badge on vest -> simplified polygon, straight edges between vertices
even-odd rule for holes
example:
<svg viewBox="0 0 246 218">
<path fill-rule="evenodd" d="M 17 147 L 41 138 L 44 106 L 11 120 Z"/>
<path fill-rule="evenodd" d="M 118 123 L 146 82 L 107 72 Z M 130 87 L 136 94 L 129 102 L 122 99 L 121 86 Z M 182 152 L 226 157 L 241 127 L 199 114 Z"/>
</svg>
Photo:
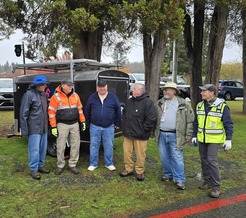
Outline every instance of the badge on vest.
<svg viewBox="0 0 246 218">
<path fill-rule="evenodd" d="M 214 127 L 216 126 L 216 122 L 211 121 L 213 122 L 211 122 L 211 127 L 215 128 Z"/>
</svg>

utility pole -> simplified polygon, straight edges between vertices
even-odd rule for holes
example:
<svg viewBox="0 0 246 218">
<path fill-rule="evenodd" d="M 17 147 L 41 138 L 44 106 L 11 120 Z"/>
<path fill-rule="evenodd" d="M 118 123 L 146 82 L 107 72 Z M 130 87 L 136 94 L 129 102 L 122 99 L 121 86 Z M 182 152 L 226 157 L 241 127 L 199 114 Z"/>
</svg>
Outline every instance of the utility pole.
<svg viewBox="0 0 246 218">
<path fill-rule="evenodd" d="M 173 64 L 172 69 L 172 81 L 176 83 L 177 83 L 177 76 L 178 60 L 177 43 L 175 39 L 173 42 L 173 57 L 172 66 Z"/>
<path fill-rule="evenodd" d="M 24 46 L 24 42 L 22 40 L 22 44 L 23 58 L 23 64 L 25 64 L 25 53 Z M 24 75 L 26 75 L 26 68 L 24 66 Z"/>
</svg>

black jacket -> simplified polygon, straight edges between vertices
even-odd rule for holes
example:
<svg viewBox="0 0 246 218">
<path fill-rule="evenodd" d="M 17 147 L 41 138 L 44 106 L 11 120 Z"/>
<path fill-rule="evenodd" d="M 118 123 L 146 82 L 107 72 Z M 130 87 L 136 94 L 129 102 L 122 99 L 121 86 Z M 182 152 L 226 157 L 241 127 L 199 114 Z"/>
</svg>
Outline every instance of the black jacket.
<svg viewBox="0 0 246 218">
<path fill-rule="evenodd" d="M 46 95 L 45 92 L 41 92 L 35 89 L 36 88 L 30 88 L 24 95 L 21 102 L 20 113 L 20 118 L 21 134 L 23 135 L 40 134 L 48 132 L 48 116 L 47 112 L 48 104 L 48 100 Z"/>
<path fill-rule="evenodd" d="M 123 115 L 122 126 L 123 134 L 125 137 L 139 140 L 148 140 L 150 136 L 150 131 L 154 131 L 157 117 L 156 115 L 156 111 L 153 102 L 149 98 L 147 94 L 146 93 L 141 96 L 128 99 L 127 103 L 123 111 Z"/>
</svg>

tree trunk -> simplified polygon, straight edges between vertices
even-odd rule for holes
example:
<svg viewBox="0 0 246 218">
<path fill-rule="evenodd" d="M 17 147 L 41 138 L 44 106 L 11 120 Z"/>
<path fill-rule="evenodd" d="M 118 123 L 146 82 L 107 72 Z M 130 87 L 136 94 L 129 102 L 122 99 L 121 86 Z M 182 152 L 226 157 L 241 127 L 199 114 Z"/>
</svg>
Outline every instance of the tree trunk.
<svg viewBox="0 0 246 218">
<path fill-rule="evenodd" d="M 227 27 L 228 25 L 227 20 L 229 13 L 229 9 L 228 5 L 216 5 L 214 9 L 214 12 L 212 17 L 210 33 L 209 39 L 208 54 L 207 59 L 206 82 L 207 83 L 211 83 L 217 86 L 219 81 L 221 65 L 222 58 L 224 45 L 225 43 Z"/>
<path fill-rule="evenodd" d="M 194 45 L 192 46 L 191 23 L 191 19 L 190 17 L 187 13 L 185 17 L 186 21 L 184 27 L 184 36 L 187 53 L 189 63 L 191 86 L 190 95 L 191 93 L 191 104 L 194 111 L 197 104 L 200 100 L 200 94 L 199 85 L 202 85 L 202 59 L 203 37 L 204 15 L 205 5 L 205 1 L 201 0 L 195 0 L 194 3 Z"/>
<path fill-rule="evenodd" d="M 158 31 L 157 30 L 153 37 L 146 31 L 143 31 L 143 44 L 144 52 L 145 74 L 145 83 L 147 91 L 151 99 L 155 102 L 157 101 L 159 97 L 160 88 L 160 82 L 161 68 L 164 60 L 165 42 L 163 31 L 163 27 L 160 27 Z"/>
<path fill-rule="evenodd" d="M 100 62 L 101 58 L 102 47 L 103 39 L 103 27 L 100 27 L 99 29 L 93 32 L 81 32 L 81 33 L 78 37 L 79 41 L 77 45 L 74 47 L 73 52 L 73 58 L 75 59 L 79 59 L 83 58 L 96 60 Z"/>
<path fill-rule="evenodd" d="M 187 55 L 188 59 L 189 73 L 191 77 L 192 67 L 193 69 L 194 56 L 193 49 L 191 29 L 191 18 L 187 13 L 185 16 L 184 33 L 184 41 Z"/>
<path fill-rule="evenodd" d="M 245 87 L 246 81 L 246 4 L 244 8 L 242 8 L 242 13 L 241 11 L 242 17 L 243 26 L 242 24 L 243 44 L 243 56 L 242 54 L 243 58 L 242 57 L 243 65 L 243 77 L 244 89 L 243 108 L 243 113 L 246 114 L 246 91 Z"/>
</svg>

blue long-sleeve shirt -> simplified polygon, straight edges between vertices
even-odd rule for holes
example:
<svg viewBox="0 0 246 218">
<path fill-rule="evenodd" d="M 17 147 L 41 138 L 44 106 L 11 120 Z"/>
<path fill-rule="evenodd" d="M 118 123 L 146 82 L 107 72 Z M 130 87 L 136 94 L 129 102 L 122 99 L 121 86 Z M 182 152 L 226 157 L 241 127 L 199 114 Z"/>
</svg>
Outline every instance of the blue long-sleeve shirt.
<svg viewBox="0 0 246 218">
<path fill-rule="evenodd" d="M 225 106 L 221 120 L 223 123 L 226 135 L 226 140 L 232 140 L 233 128 L 233 124 L 232 119 L 230 113 L 229 107 L 227 106 Z M 197 115 L 196 113 L 193 127 L 193 137 L 197 137 L 198 128 L 198 124 Z M 211 108 L 208 104 L 206 100 L 204 100 L 204 105 L 206 117 Z"/>
<path fill-rule="evenodd" d="M 84 112 L 86 119 L 87 126 L 91 123 L 97 126 L 100 126 L 105 128 L 113 124 L 118 127 L 122 126 L 121 125 L 121 108 L 120 103 L 117 97 L 114 93 L 110 92 L 108 92 L 108 94 L 102 103 L 99 97 L 97 92 L 94 92 L 89 98 L 85 107 Z"/>
</svg>

